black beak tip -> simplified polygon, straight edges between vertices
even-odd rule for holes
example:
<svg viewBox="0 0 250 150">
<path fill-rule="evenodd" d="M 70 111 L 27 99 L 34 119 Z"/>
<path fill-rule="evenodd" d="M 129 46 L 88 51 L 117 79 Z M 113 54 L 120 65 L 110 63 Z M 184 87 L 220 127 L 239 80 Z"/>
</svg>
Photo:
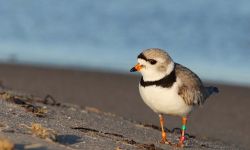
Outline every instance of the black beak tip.
<svg viewBox="0 0 250 150">
<path fill-rule="evenodd" d="M 134 67 L 130 69 L 130 72 L 134 72 L 138 70 L 134 69 L 136 68 Z"/>
</svg>

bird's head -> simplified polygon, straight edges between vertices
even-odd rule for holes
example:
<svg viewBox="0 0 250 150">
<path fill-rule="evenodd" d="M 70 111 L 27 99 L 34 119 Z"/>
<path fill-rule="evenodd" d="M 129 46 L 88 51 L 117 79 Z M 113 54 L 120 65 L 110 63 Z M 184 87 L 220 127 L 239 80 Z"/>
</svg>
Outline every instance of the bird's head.
<svg viewBox="0 0 250 150">
<path fill-rule="evenodd" d="M 137 60 L 138 61 L 137 65 L 132 68 L 131 68 L 130 72 L 134 72 L 137 71 L 141 73 L 143 77 L 144 81 L 154 81 L 162 79 L 162 78 L 171 73 L 174 68 L 174 63 L 172 59 L 168 54 L 168 53 L 161 49 L 155 48 L 150 48 L 152 49 L 147 49 L 138 55 Z"/>
</svg>

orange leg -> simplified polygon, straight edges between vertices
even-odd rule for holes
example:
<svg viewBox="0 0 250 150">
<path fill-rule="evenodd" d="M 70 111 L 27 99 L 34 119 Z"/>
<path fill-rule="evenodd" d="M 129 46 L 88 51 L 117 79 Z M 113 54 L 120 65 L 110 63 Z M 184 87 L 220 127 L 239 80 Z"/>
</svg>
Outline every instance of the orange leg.
<svg viewBox="0 0 250 150">
<path fill-rule="evenodd" d="M 180 139 L 178 144 L 176 145 L 179 147 L 184 147 L 185 135 L 186 126 L 187 122 L 187 117 L 182 117 L 182 130 Z"/>
<path fill-rule="evenodd" d="M 162 132 L 162 138 L 161 143 L 166 144 L 171 144 L 167 139 L 167 135 L 164 129 L 164 118 L 162 114 L 159 115 L 160 119 L 160 124 Z"/>
</svg>

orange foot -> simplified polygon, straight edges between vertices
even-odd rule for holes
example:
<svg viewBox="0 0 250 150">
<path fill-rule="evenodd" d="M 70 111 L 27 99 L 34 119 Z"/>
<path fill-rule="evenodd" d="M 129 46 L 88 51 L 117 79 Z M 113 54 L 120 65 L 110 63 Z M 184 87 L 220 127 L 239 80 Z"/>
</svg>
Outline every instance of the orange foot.
<svg viewBox="0 0 250 150">
<path fill-rule="evenodd" d="M 174 147 L 183 148 L 184 147 L 184 143 L 185 137 L 183 136 L 181 136 L 179 141 L 178 144 L 173 145 Z"/>
<path fill-rule="evenodd" d="M 184 147 L 184 143 L 180 141 L 179 142 L 178 144 L 172 144 L 171 146 L 179 148 L 183 148 Z"/>
<path fill-rule="evenodd" d="M 159 142 L 162 144 L 166 144 L 171 145 L 173 144 L 169 141 L 167 140 L 163 140 L 163 139 Z"/>
<path fill-rule="evenodd" d="M 167 140 L 166 136 L 166 132 L 162 132 L 162 139 L 160 143 L 165 144 L 172 145 L 171 142 Z"/>
<path fill-rule="evenodd" d="M 182 143 L 178 143 L 176 146 L 176 147 L 183 148 L 184 146 L 184 144 Z"/>
</svg>

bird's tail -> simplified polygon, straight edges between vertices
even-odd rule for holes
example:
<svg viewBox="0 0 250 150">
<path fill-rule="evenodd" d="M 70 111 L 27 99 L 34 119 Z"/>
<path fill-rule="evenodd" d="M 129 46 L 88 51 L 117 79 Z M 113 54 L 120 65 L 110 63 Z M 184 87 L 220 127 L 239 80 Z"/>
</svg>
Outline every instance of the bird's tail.
<svg viewBox="0 0 250 150">
<path fill-rule="evenodd" d="M 214 93 L 219 93 L 219 89 L 217 87 L 209 86 L 210 87 L 206 87 L 207 94 L 207 98 L 208 97 Z"/>
</svg>

